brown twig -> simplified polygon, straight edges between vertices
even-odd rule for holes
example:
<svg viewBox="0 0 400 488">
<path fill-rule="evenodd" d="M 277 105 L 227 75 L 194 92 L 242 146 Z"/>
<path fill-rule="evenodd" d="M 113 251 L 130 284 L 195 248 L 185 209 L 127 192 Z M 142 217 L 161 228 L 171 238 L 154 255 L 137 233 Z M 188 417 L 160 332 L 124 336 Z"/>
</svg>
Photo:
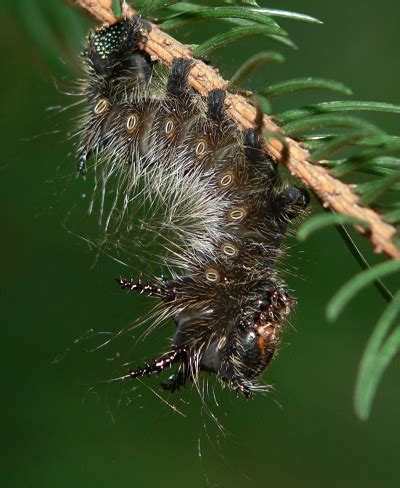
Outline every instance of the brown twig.
<svg viewBox="0 0 400 488">
<path fill-rule="evenodd" d="M 400 258 L 400 250 L 393 241 L 396 231 L 394 227 L 386 223 L 380 215 L 370 208 L 360 205 L 359 199 L 350 186 L 333 177 L 326 168 L 310 163 L 310 155 L 298 141 L 287 138 L 287 146 L 289 150 L 289 157 L 282 159 L 283 143 L 277 138 L 269 138 L 265 148 L 267 152 L 275 161 L 283 163 L 293 176 L 305 183 L 321 200 L 325 207 L 329 207 L 338 213 L 354 217 L 366 223 L 368 230 L 361 226 L 355 226 L 362 234 L 367 234 L 373 245 L 376 253 L 384 252 L 391 258 Z M 166 65 L 171 65 L 174 58 L 192 58 L 190 49 L 160 30 L 156 25 L 152 24 L 152 28 L 149 34 L 144 48 L 153 60 L 157 60 Z M 218 73 L 216 69 L 207 65 L 200 60 L 195 60 L 189 76 L 189 84 L 202 95 L 206 95 L 215 88 L 226 88 L 227 82 Z M 231 117 L 240 128 L 253 128 L 257 110 L 243 96 L 228 93 L 226 97 L 226 107 Z M 112 0 L 73 0 L 73 2 L 85 10 L 100 23 L 107 24 L 113 23 L 115 19 L 112 9 Z M 265 115 L 263 121 L 265 131 L 279 132 L 280 128 L 276 125 L 270 117 Z M 125 15 L 136 15 L 135 11 L 126 5 Z"/>
</svg>

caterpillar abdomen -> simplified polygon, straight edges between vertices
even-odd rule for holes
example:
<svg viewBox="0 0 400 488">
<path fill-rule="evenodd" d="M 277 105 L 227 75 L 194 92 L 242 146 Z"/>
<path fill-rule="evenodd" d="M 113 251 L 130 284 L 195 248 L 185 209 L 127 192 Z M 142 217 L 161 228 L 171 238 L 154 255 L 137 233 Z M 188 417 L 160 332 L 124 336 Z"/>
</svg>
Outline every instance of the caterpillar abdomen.
<svg viewBox="0 0 400 488">
<path fill-rule="evenodd" d="M 162 217 L 156 228 L 165 250 L 161 261 L 172 271 L 169 279 L 149 284 L 123 279 L 119 280 L 122 287 L 157 297 L 161 305 L 161 313 L 175 323 L 176 330 L 169 352 L 153 363 L 130 373 L 125 377 L 135 377 L 160 371 L 174 363 L 181 363 L 182 369 L 168 388 L 172 390 L 188 379 L 196 380 L 199 370 L 216 373 L 220 380 L 247 395 L 259 388 L 254 380 L 267 366 L 275 354 L 285 320 L 294 303 L 274 269 L 288 222 L 306 207 L 309 198 L 304 190 L 283 185 L 275 163 L 263 153 L 257 128 L 240 132 L 224 111 L 225 91 L 220 89 L 213 90 L 206 99 L 195 93 L 186 82 L 192 63 L 186 59 L 175 59 L 166 81 L 154 74 L 153 63 L 138 47 L 146 38 L 145 24 L 137 18 L 125 18 L 108 28 L 103 28 L 89 37 L 84 59 L 87 75 L 85 94 L 88 102 L 80 133 L 79 170 L 83 171 L 90 156 L 95 170 L 104 185 L 113 180 L 115 198 L 107 222 L 112 218 L 133 228 L 135 210 L 146 201 L 158 212 L 162 206 Z"/>
</svg>

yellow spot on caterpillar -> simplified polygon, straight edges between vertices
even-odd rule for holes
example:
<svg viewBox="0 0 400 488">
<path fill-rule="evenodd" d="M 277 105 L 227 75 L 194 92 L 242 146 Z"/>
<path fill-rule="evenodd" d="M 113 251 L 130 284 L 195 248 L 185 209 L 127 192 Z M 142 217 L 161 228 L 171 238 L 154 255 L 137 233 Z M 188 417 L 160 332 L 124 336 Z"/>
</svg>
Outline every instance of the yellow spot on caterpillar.
<svg viewBox="0 0 400 488">
<path fill-rule="evenodd" d="M 201 157 L 206 153 L 207 146 L 205 141 L 203 140 L 202 140 L 196 145 L 195 154 L 196 152 L 196 156 Z"/>
<path fill-rule="evenodd" d="M 231 173 L 227 173 L 221 178 L 220 182 L 220 186 L 224 188 L 230 187 L 233 181 L 233 176 Z"/>
<path fill-rule="evenodd" d="M 229 214 L 230 219 L 235 221 L 239 221 L 243 219 L 246 213 L 245 209 L 241 208 L 235 208 L 230 211 Z"/>
<path fill-rule="evenodd" d="M 94 110 L 95 114 L 99 115 L 100 114 L 104 112 L 108 107 L 108 102 L 106 99 L 102 99 L 95 105 Z"/>
<path fill-rule="evenodd" d="M 126 126 L 129 131 L 133 130 L 137 125 L 138 121 L 138 117 L 134 114 L 131 114 L 127 119 Z"/>
<path fill-rule="evenodd" d="M 217 270 L 213 269 L 209 269 L 205 272 L 205 276 L 207 280 L 211 282 L 216 283 L 220 281 L 220 275 Z"/>
<path fill-rule="evenodd" d="M 175 124 L 173 120 L 169 119 L 171 120 L 168 120 L 165 126 L 165 132 L 167 135 L 171 135 L 173 132 L 175 128 Z"/>
<path fill-rule="evenodd" d="M 225 345 L 227 340 L 226 336 L 222 336 L 217 345 L 217 349 L 219 350 L 223 348 Z"/>
<path fill-rule="evenodd" d="M 229 243 L 224 243 L 221 247 L 221 248 L 224 253 L 225 254 L 230 257 L 234 257 L 238 255 L 238 250 L 233 244 Z"/>
</svg>

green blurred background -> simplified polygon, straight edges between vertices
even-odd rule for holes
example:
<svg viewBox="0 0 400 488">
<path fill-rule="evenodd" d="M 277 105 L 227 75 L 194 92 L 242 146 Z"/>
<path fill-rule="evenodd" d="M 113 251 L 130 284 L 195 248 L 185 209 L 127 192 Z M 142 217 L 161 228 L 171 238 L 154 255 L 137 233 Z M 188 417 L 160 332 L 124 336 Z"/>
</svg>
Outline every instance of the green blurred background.
<svg viewBox="0 0 400 488">
<path fill-rule="evenodd" d="M 135 262 L 130 271 L 103 255 L 99 259 L 82 239 L 93 225 L 86 217 L 90 184 L 74 177 L 75 166 L 69 134 L 75 112 L 50 111 L 47 107 L 70 104 L 72 98 L 61 92 L 72 91 L 76 58 L 88 25 L 86 17 L 54 0 L 41 2 L 2 0 L 0 10 L 2 139 L 0 208 L 2 215 L 1 307 L 3 320 L 2 375 L 2 486 L 19 487 L 123 486 L 148 487 L 257 487 L 261 486 L 300 487 L 398 487 L 400 402 L 398 359 L 392 363 L 382 380 L 370 420 L 363 424 L 353 415 L 352 401 L 355 376 L 364 345 L 384 304 L 373 288 L 361 294 L 333 326 L 324 321 L 324 305 L 338 287 L 359 269 L 334 230 L 322 231 L 303 244 L 294 241 L 287 263 L 289 285 L 294 288 L 300 302 L 278 358 L 265 375 L 275 388 L 270 394 L 247 401 L 217 387 L 206 403 L 225 428 L 221 432 L 193 390 L 185 390 L 170 398 L 159 390 L 157 377 L 141 383 L 103 385 L 100 381 L 125 372 L 122 362 L 152 357 L 164 348 L 172 329 L 164 326 L 144 342 L 135 343 L 142 331 L 132 331 L 93 352 L 89 352 L 142 313 L 149 304 L 119 291 L 113 278 L 135 273 Z M 316 76 L 337 79 L 353 87 L 355 98 L 400 103 L 400 8 L 398 0 L 337 0 L 333 2 L 285 0 L 261 5 L 304 12 L 324 20 L 323 26 L 281 21 L 300 48 L 300 52 L 285 52 L 287 64 L 265 68 L 257 79 L 265 84 L 300 76 Z M 261 48 L 262 41 L 247 41 L 217 52 L 213 59 L 227 78 L 247 55 Z M 277 111 L 322 99 L 317 93 L 277 99 Z M 377 115 L 368 118 L 396 134 L 400 133 L 398 117 Z M 52 51 L 41 49 L 34 31 L 40 31 L 42 41 L 57 38 Z M 187 28 L 183 42 L 199 42 L 198 32 Z M 185 416 L 179 415 L 155 395 L 148 386 L 175 405 Z M 47 22 L 56 9 L 62 13 L 56 23 Z"/>
</svg>

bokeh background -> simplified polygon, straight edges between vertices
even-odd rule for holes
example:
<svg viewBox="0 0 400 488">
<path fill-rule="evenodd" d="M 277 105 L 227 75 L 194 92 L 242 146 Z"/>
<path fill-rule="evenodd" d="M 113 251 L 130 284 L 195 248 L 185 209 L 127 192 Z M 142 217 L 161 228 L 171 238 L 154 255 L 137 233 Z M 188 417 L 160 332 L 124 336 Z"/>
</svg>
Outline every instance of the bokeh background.
<svg viewBox="0 0 400 488">
<path fill-rule="evenodd" d="M 247 401 L 217 387 L 207 402 L 212 415 L 190 388 L 171 397 L 159 390 L 157 377 L 143 383 L 106 385 L 101 381 L 124 372 L 123 361 L 151 358 L 164 348 L 172 329 L 164 326 L 144 342 L 136 342 L 142 330 L 130 331 L 101 348 L 97 347 L 141 314 L 150 303 L 122 293 L 114 282 L 115 276 L 134 274 L 135 262 L 130 271 L 106 256 L 98 257 L 83 239 L 94 225 L 86 216 L 88 183 L 74 178 L 75 164 L 68 134 L 73 128 L 74 111 L 59 112 L 48 107 L 66 106 L 75 100 L 64 92 L 72 92 L 77 63 L 76 57 L 90 22 L 80 13 L 54 0 L 40 2 L 3 0 L 0 5 L 1 79 L 1 140 L 0 171 L 1 253 L 2 379 L 1 384 L 2 486 L 16 487 L 206 487 L 391 487 L 399 484 L 400 423 L 399 360 L 393 362 L 382 380 L 370 420 L 364 424 L 353 415 L 352 398 L 358 364 L 371 330 L 384 305 L 381 298 L 372 288 L 362 293 L 334 325 L 325 322 L 324 307 L 338 286 L 359 269 L 334 229 L 322 231 L 304 243 L 292 242 L 291 256 L 286 262 L 289 285 L 296 290 L 299 303 L 278 358 L 268 370 L 266 378 L 275 388 L 270 394 Z M 264 6 L 301 11 L 324 20 L 323 26 L 281 21 L 301 50 L 295 52 L 286 51 L 287 64 L 267 66 L 256 80 L 264 85 L 299 76 L 314 76 L 337 79 L 353 87 L 355 98 L 400 103 L 400 8 L 397 0 L 337 0 L 333 2 L 286 0 L 260 3 Z M 260 49 L 264 41 L 252 40 L 218 51 L 212 58 L 227 78 L 250 52 Z M 300 94 L 276 100 L 278 111 L 322 99 L 318 94 Z M 399 133 L 399 118 L 392 115 L 373 115 L 368 118 L 394 133 Z M 186 29 L 184 43 L 199 41 L 199 30 Z M 172 403 L 183 415 L 173 410 L 162 399 Z M 212 416 L 216 416 L 224 429 L 219 429 Z M 368 246 L 360 243 L 372 260 Z"/>
</svg>

